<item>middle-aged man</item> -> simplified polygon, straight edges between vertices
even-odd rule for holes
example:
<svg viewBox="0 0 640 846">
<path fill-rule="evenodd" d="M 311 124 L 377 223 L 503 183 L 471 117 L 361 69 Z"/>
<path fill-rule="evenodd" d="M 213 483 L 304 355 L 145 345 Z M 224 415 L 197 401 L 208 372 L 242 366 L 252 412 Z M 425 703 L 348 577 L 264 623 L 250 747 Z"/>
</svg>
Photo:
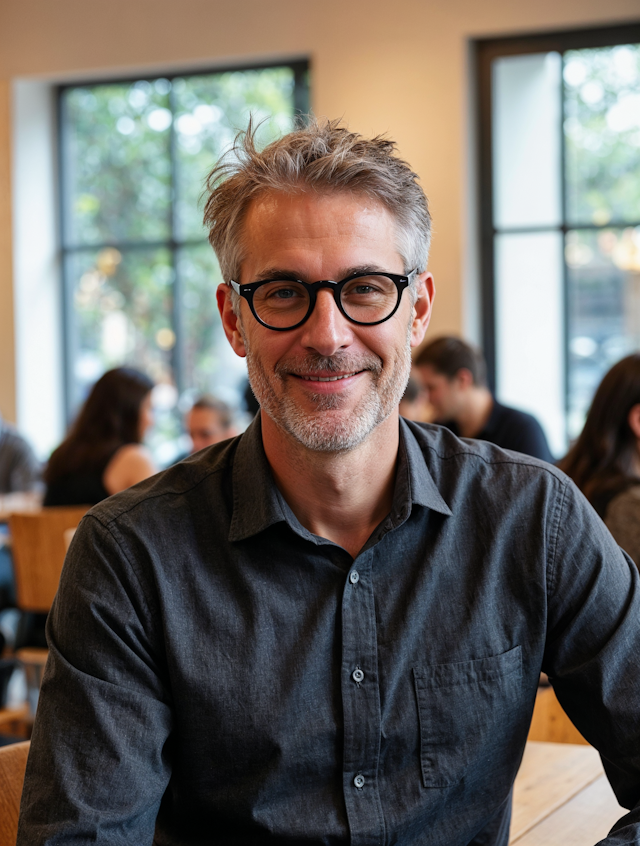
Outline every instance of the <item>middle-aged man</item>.
<svg viewBox="0 0 640 846">
<path fill-rule="evenodd" d="M 424 338 L 435 292 L 427 264 L 430 214 L 415 176 L 386 139 L 367 140 L 331 122 L 293 132 L 258 153 L 250 133 L 211 175 L 205 217 L 226 283 L 216 292 L 226 334 L 237 355 L 244 356 L 261 412 L 243 435 L 207 450 L 91 510 L 74 537 L 49 622 L 49 652 L 23 794 L 19 846 L 42 844 L 334 844 L 507 844 L 511 789 L 524 747 L 541 669 L 548 673 L 562 703 L 578 727 L 602 752 L 605 768 L 622 805 L 632 809 L 606 844 L 640 841 L 640 577 L 569 479 L 550 466 L 482 442 L 462 441 L 445 428 L 401 422 L 397 410 L 411 367 L 410 350 Z"/>
<path fill-rule="evenodd" d="M 554 461 L 541 425 L 533 415 L 499 403 L 487 387 L 485 358 L 479 349 L 454 336 L 443 336 L 431 341 L 421 349 L 414 362 L 415 368 L 437 417 L 437 422 L 445 425 L 461 437 L 476 438 L 489 441 L 503 448 L 518 451 L 549 462 Z"/>
</svg>

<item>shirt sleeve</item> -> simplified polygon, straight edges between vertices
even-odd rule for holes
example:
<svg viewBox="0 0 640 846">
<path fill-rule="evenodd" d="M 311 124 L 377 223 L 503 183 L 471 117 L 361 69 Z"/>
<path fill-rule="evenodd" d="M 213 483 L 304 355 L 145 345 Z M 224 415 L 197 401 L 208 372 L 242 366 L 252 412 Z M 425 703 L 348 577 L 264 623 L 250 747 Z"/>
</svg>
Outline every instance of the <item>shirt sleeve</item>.
<svg viewBox="0 0 640 846">
<path fill-rule="evenodd" d="M 172 721 L 162 644 L 155 633 L 161 630 L 151 602 L 152 588 L 143 586 L 140 577 L 108 529 L 92 516 L 84 518 L 72 542 L 47 627 L 49 657 L 44 675 L 24 785 L 17 846 L 104 844 L 152 844 L 158 808 L 170 777 L 169 743 Z"/>
<path fill-rule="evenodd" d="M 630 810 L 601 843 L 610 846 L 640 842 L 640 576 L 631 559 L 621 551 L 602 522 L 573 484 L 568 479 L 556 511 L 549 544 L 548 633 L 543 669 L 548 675 L 562 706 L 581 733 L 600 753 L 605 771 L 621 806 Z"/>
</svg>

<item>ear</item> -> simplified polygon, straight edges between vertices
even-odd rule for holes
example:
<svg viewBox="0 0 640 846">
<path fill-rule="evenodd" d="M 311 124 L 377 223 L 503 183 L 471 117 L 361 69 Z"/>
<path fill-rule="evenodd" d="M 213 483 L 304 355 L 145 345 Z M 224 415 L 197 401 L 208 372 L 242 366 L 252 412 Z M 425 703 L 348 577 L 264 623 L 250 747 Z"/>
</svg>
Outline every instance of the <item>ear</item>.
<svg viewBox="0 0 640 846">
<path fill-rule="evenodd" d="M 232 290 L 230 286 L 225 283 L 220 283 L 216 292 L 217 305 L 221 316 L 222 324 L 226 337 L 236 354 L 240 357 L 246 357 L 246 351 L 243 336 L 240 330 L 240 320 L 233 310 L 231 295 Z"/>
<path fill-rule="evenodd" d="M 413 308 L 414 312 L 413 320 L 411 330 L 411 347 L 416 347 L 420 345 L 424 338 L 430 320 L 435 293 L 435 287 L 433 277 L 431 273 L 425 272 L 416 277 L 415 285 L 417 292 L 417 298 Z"/>
<path fill-rule="evenodd" d="M 474 383 L 473 377 L 471 372 L 468 368 L 462 367 L 455 374 L 453 378 L 455 380 L 458 382 L 459 386 L 465 389 L 472 387 Z"/>
<path fill-rule="evenodd" d="M 629 426 L 636 439 L 640 440 L 640 404 L 635 404 L 628 413 L 627 420 Z"/>
</svg>

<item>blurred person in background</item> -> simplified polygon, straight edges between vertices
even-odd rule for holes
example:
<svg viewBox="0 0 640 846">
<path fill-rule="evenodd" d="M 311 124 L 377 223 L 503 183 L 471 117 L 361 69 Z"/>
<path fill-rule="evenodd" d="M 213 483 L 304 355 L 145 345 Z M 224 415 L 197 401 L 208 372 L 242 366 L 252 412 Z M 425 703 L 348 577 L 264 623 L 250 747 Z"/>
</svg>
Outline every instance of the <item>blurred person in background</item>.
<svg viewBox="0 0 640 846">
<path fill-rule="evenodd" d="M 595 394 L 581 434 L 566 456 L 557 465 L 570 476 L 603 519 L 618 543 L 640 567 L 640 352 L 624 358 L 612 367 L 602 380 Z"/>
<path fill-rule="evenodd" d="M 186 428 L 192 443 L 191 454 L 226 439 L 238 434 L 234 421 L 234 414 L 232 408 L 224 402 L 211 395 L 202 395 L 196 399 L 185 418 Z"/>
<path fill-rule="evenodd" d="M 428 393 L 428 399 L 434 410 L 437 422 L 447 427 L 460 437 L 484 440 L 503 448 L 516 451 L 553 463 L 554 459 L 541 426 L 531 414 L 499 404 L 491 392 L 486 383 L 486 363 L 480 350 L 454 336 L 443 336 L 428 343 L 417 355 L 414 363 L 423 387 Z"/>
<path fill-rule="evenodd" d="M 0 414 L 0 494 L 37 491 L 41 485 L 41 467 L 30 445 L 17 431 L 14 427 L 5 421 Z"/>
<path fill-rule="evenodd" d="M 151 457 L 142 443 L 145 434 L 153 423 L 151 394 L 154 384 L 145 374 L 133 368 L 121 367 L 106 372 L 95 384 L 64 441 L 52 454 L 45 471 L 46 492 L 44 506 L 92 505 L 145 479 L 157 472 Z"/>
<path fill-rule="evenodd" d="M 407 419 L 419 422 L 430 422 L 430 418 L 429 414 L 430 410 L 425 394 L 418 379 L 413 373 L 409 378 L 405 391 L 399 404 L 399 411 L 401 416 Z"/>
</svg>

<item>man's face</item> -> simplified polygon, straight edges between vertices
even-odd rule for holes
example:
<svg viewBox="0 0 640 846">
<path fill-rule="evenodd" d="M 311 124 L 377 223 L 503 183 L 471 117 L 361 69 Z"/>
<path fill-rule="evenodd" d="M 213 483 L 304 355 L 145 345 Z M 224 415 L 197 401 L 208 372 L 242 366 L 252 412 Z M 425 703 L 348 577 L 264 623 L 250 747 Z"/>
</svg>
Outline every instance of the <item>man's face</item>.
<svg viewBox="0 0 640 846">
<path fill-rule="evenodd" d="M 336 306 L 331 289 L 320 289 L 313 313 L 301 327 L 281 333 L 265 328 L 255 320 L 245 300 L 241 300 L 241 318 L 234 327 L 231 318 L 225 320 L 224 304 L 229 290 L 219 289 L 218 295 L 227 334 L 238 355 L 246 355 L 251 386 L 263 409 L 276 426 L 311 450 L 329 451 L 349 450 L 362 442 L 375 427 L 395 412 L 407 381 L 411 364 L 410 348 L 421 341 L 428 321 L 433 290 L 430 274 L 422 274 L 417 281 L 420 297 L 414 310 L 406 290 L 396 313 L 389 320 L 376 326 L 358 326 L 345 319 Z M 245 258 L 240 272 L 243 285 L 282 273 L 307 282 L 343 279 L 351 273 L 364 268 L 401 274 L 405 271 L 396 246 L 395 223 L 390 213 L 379 202 L 345 193 L 288 195 L 271 193 L 256 200 L 249 208 L 244 227 Z"/>
<path fill-rule="evenodd" d="M 186 423 L 188 432 L 192 442 L 192 452 L 194 453 L 206 447 L 219 442 L 229 436 L 227 430 L 222 423 L 218 414 L 214 409 L 202 408 L 193 408 L 187 415 Z"/>
<path fill-rule="evenodd" d="M 451 379 L 428 365 L 424 365 L 417 368 L 421 383 L 428 395 L 428 400 L 433 408 L 437 420 L 443 421 L 456 419 L 463 397 L 459 386 L 455 378 Z"/>
</svg>

